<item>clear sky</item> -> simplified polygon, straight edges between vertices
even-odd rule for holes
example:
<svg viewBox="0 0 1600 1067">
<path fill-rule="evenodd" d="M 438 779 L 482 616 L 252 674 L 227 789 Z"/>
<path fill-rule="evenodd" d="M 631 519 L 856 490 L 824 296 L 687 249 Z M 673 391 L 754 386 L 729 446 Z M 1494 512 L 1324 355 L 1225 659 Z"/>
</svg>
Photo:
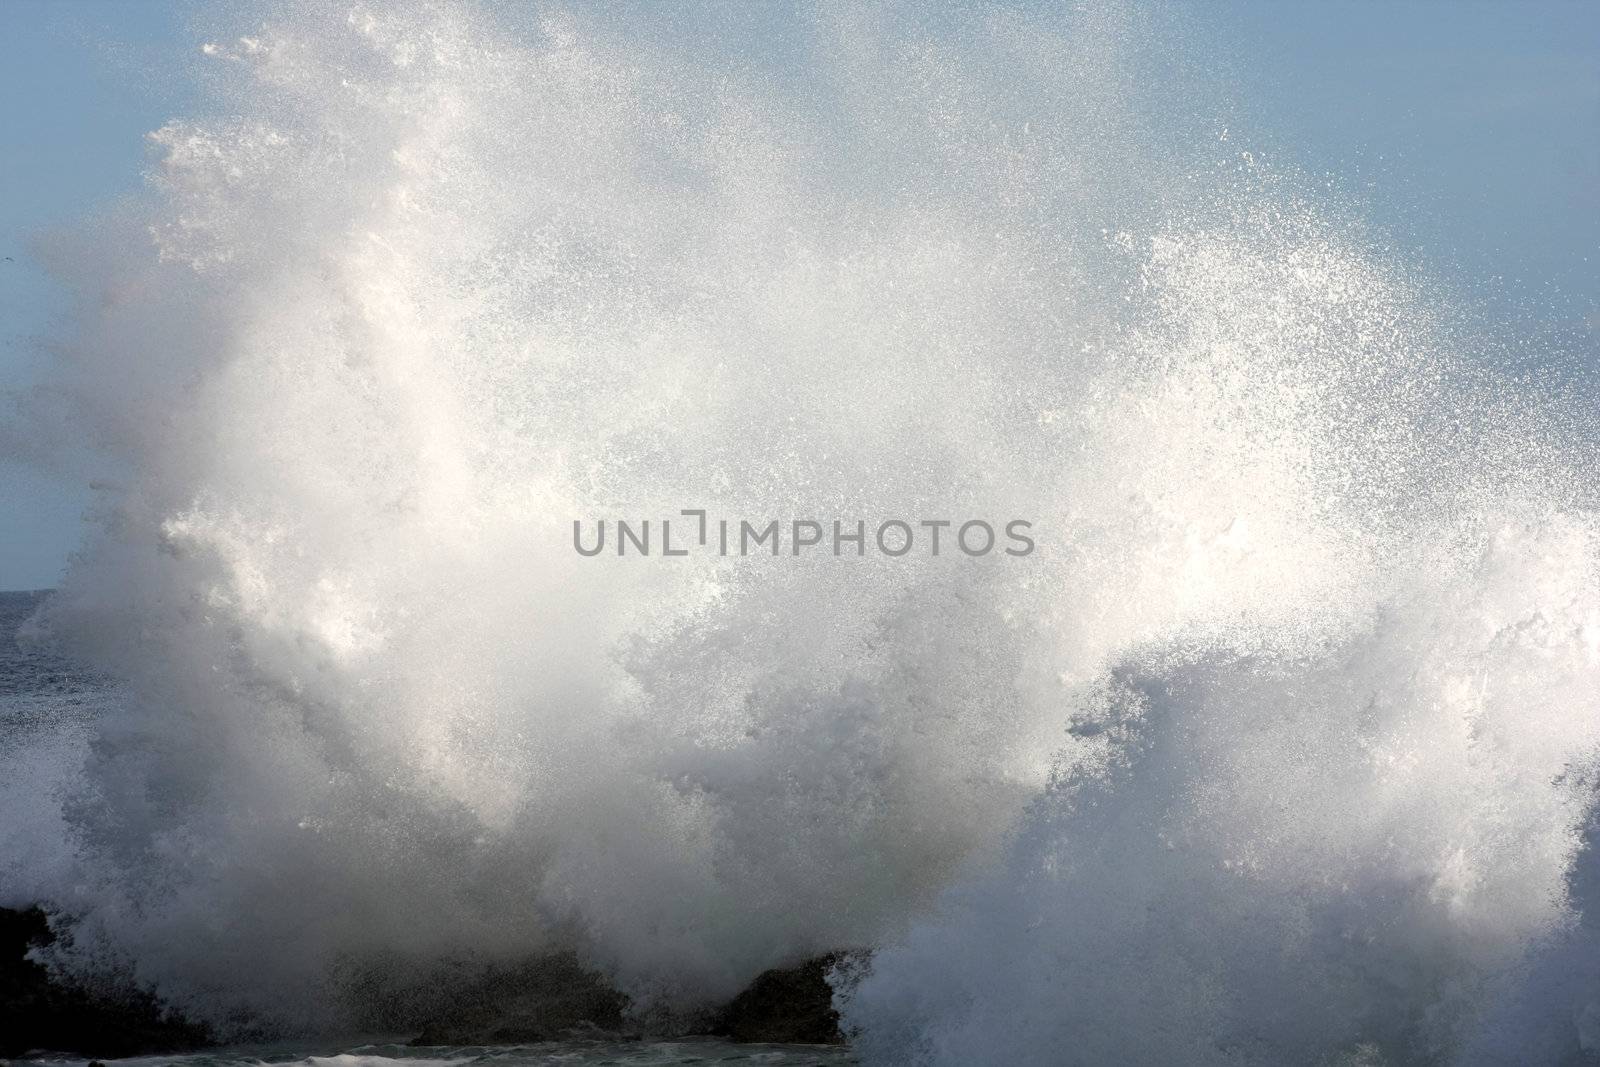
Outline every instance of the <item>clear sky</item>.
<svg viewBox="0 0 1600 1067">
<path fill-rule="evenodd" d="M 76 217 L 100 201 L 139 189 L 147 159 L 144 135 L 184 105 L 183 92 L 163 71 L 175 69 L 194 46 L 183 33 L 187 6 L 155 0 L 0 0 L 0 256 L 0 405 L 0 420 L 11 415 L 10 393 L 28 388 L 46 357 L 38 340 L 59 332 L 65 300 L 28 253 L 33 235 Z M 58 476 L 26 470 L 0 452 L 0 590 L 52 586 L 80 536 L 82 510 L 88 501 L 88 488 Z"/>
<path fill-rule="evenodd" d="M 1227 72 L 1256 128 L 1240 133 L 1305 169 L 1338 175 L 1362 200 L 1368 214 L 1461 291 L 1480 296 L 1487 314 L 1600 364 L 1600 3 L 1583 0 L 1406 3 L 1242 0 L 1193 6 L 1235 63 Z M 138 189 L 147 160 L 144 134 L 185 109 L 187 88 L 169 73 L 183 66 L 201 43 L 188 32 L 188 0 L 0 0 L 0 257 L 0 345 L 0 395 L 28 388 L 45 357 L 37 340 L 59 330 L 63 299 L 28 255 L 29 236 L 75 217 L 98 202 Z M 27 471 L 0 453 L 0 589 L 49 587 L 79 539 L 87 489 L 59 476 Z"/>
</svg>

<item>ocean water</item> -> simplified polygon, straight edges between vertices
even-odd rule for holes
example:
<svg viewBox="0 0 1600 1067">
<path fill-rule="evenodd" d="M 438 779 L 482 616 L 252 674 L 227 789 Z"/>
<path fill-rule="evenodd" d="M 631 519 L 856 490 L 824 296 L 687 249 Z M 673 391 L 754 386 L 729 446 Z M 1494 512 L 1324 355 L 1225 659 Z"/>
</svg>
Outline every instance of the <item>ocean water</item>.
<svg viewBox="0 0 1600 1067">
<path fill-rule="evenodd" d="M 65 872 L 58 864 L 71 831 L 62 809 L 88 754 L 91 736 L 117 702 L 118 686 L 114 680 L 59 653 L 30 624 L 47 596 L 46 592 L 0 592 L 0 810 L 3 814 L 4 863 L 9 873 L 0 906 L 21 906 L 50 897 L 47 888 Z"/>
<path fill-rule="evenodd" d="M 95 711 L 109 689 L 114 688 L 112 682 L 57 652 L 28 625 L 48 596 L 48 591 L 0 591 L 0 731 L 8 740 L 67 724 L 87 724 L 95 719 Z"/>
<path fill-rule="evenodd" d="M 1600 871 L 1593 851 L 1600 728 L 1600 544 L 1593 392 L 1580 372 L 1553 386 L 1495 369 L 1538 362 L 1492 338 L 1328 180 L 1258 158 L 1215 60 L 1163 5 L 815 6 L 784 13 L 695 4 L 669 23 L 642 9 L 287 2 L 229 6 L 196 28 L 200 103 L 152 133 L 148 189 L 45 243 L 52 265 L 82 296 L 25 431 L 46 451 L 93 442 L 99 495 L 90 538 L 56 593 L 30 614 L 30 677 L 48 677 L 47 646 L 103 680 L 7 695 L 0 903 L 45 902 L 73 932 L 48 962 L 82 975 L 113 967 L 222 1033 L 400 1033 L 487 969 L 566 949 L 629 995 L 640 1021 L 663 1032 L 729 998 L 763 970 L 838 949 L 862 951 L 833 981 L 855 1056 L 867 1065 L 1567 1064 L 1600 1052 Z M 690 507 L 735 520 L 1030 520 L 1032 555 L 580 557 L 572 522 L 673 517 Z"/>
</svg>

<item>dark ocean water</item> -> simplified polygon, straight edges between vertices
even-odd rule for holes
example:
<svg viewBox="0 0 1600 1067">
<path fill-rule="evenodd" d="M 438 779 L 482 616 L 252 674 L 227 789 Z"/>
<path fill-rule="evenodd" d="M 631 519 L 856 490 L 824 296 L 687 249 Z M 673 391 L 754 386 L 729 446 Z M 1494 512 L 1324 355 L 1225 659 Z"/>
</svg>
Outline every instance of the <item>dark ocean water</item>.
<svg viewBox="0 0 1600 1067">
<path fill-rule="evenodd" d="M 4 591 L 0 593 L 0 730 L 13 743 L 18 733 L 26 733 L 70 722 L 85 722 L 104 698 L 110 687 L 105 680 L 71 662 L 34 633 L 30 620 L 49 594 L 45 591 Z"/>
</svg>

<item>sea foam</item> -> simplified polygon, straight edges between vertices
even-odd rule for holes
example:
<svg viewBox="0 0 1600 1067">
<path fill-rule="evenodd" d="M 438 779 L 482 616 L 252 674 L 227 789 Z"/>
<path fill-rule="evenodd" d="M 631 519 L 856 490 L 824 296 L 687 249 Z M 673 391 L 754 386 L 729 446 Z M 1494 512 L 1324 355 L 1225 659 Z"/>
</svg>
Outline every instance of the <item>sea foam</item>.
<svg viewBox="0 0 1600 1067">
<path fill-rule="evenodd" d="M 677 18 L 415 3 L 345 7 L 290 3 L 223 20 L 198 58 L 202 103 L 154 133 L 148 189 L 47 250 L 83 298 L 32 432 L 46 439 L 59 412 L 105 456 L 94 533 L 42 620 L 56 641 L 124 683 L 85 745 L 35 750 L 60 772 L 0 893 L 46 900 L 75 925 L 60 967 L 120 966 L 183 1010 L 225 1027 L 401 1024 L 426 1010 L 441 980 L 485 964 L 571 947 L 650 1012 L 687 1013 L 730 996 L 762 969 L 841 947 L 874 953 L 836 979 L 844 1018 L 867 1064 L 1550 1063 L 1600 1041 L 1585 842 L 1600 726 L 1600 547 L 1583 406 L 1505 382 L 1441 293 L 1327 191 L 1254 157 L 1176 15 L 1109 4 L 1061 14 L 820 5 L 799 16 L 704 6 Z M 1024 516 L 1038 543 L 1030 557 L 582 558 L 570 548 L 573 521 L 684 510 L 794 518 Z"/>
</svg>

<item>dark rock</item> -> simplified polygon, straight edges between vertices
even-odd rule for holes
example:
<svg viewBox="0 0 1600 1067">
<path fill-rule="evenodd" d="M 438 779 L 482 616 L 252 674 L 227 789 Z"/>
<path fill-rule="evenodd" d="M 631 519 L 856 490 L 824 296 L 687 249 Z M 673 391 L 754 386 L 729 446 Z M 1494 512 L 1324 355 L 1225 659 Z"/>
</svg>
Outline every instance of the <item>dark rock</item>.
<svg viewBox="0 0 1600 1067">
<path fill-rule="evenodd" d="M 574 1037 L 628 1037 L 624 1017 L 629 1001 L 600 977 L 584 969 L 572 953 L 561 953 L 496 971 L 451 994 L 434 1019 L 426 1023 L 412 1046 L 518 1044 Z"/>
<path fill-rule="evenodd" d="M 0 908 L 0 1057 L 18 1057 L 31 1050 L 70 1052 L 85 1056 L 116 1058 L 150 1053 L 194 1050 L 211 1043 L 205 1029 L 170 1015 L 153 997 L 113 978 L 94 988 L 56 980 L 39 964 L 25 957 L 32 948 L 51 944 L 55 940 L 44 913 L 37 908 L 18 910 Z"/>
<path fill-rule="evenodd" d="M 761 974 L 723 1009 L 710 1032 L 740 1042 L 843 1044 L 845 1039 L 839 1027 L 839 1017 L 833 1006 L 833 992 L 826 975 L 842 959 L 838 953 L 808 959 L 792 968 L 769 970 Z"/>
<path fill-rule="evenodd" d="M 567 952 L 508 968 L 465 983 L 449 994 L 411 1044 L 415 1046 L 451 1046 L 529 1043 L 556 1039 L 637 1037 L 641 1028 L 655 1034 L 706 1033 L 739 1042 L 823 1044 L 844 1044 L 826 974 L 846 957 L 841 953 L 808 959 L 793 967 L 765 971 L 721 1010 L 691 1018 L 665 1018 L 629 1023 L 627 999 L 599 976 L 584 969 L 573 954 Z"/>
</svg>

